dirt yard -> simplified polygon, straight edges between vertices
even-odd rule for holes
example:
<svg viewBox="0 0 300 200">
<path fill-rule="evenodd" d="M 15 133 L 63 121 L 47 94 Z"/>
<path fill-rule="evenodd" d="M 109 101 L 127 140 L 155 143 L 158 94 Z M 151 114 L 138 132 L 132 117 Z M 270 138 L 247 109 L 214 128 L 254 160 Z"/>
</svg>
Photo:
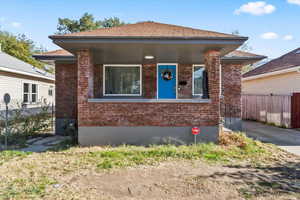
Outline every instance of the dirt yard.
<svg viewBox="0 0 300 200">
<path fill-rule="evenodd" d="M 59 182 L 65 183 L 58 188 L 58 192 L 79 194 L 77 199 L 121 199 L 136 200 L 145 199 L 149 200 L 166 199 L 186 199 L 205 200 L 212 199 L 217 200 L 248 199 L 272 199 L 276 200 L 291 199 L 300 199 L 300 187 L 296 188 L 290 187 L 289 182 L 292 177 L 288 174 L 282 174 L 279 170 L 274 167 L 268 168 L 235 167 L 217 166 L 212 166 L 199 161 L 197 162 L 173 162 L 163 163 L 157 166 L 141 166 L 136 168 L 117 170 L 112 172 L 98 173 L 88 170 L 83 171 L 78 174 L 73 174 L 62 178 Z M 292 170 L 289 172 L 293 173 L 296 171 Z M 62 198 L 68 198 L 68 195 Z"/>
<path fill-rule="evenodd" d="M 0 154 L 0 199 L 61 199 L 65 200 L 72 199 L 94 199 L 107 200 L 111 199 L 138 200 L 176 199 L 203 200 L 211 199 L 218 200 L 246 199 L 265 200 L 295 200 L 300 199 L 300 158 L 278 149 L 274 146 L 251 141 L 247 139 L 242 147 L 215 145 L 211 144 L 195 146 L 160 146 L 147 148 L 143 147 L 133 147 L 127 146 L 114 148 L 110 147 L 105 148 L 97 147 L 87 148 L 73 147 L 69 149 L 42 153 L 7 152 Z"/>
</svg>

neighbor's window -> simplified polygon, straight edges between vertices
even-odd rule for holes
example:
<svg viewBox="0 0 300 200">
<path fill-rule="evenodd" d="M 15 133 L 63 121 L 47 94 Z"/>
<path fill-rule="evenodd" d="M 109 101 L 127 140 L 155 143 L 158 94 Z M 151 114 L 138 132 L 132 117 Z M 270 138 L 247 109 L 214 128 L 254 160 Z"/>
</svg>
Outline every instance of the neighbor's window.
<svg viewBox="0 0 300 200">
<path fill-rule="evenodd" d="M 116 96 L 120 95 L 131 96 L 140 96 L 141 94 L 141 66 L 137 65 L 131 65 L 133 66 L 128 65 L 124 66 L 120 65 L 121 66 L 104 66 L 105 72 L 104 80 L 105 84 L 105 95 L 110 96 Z"/>
<path fill-rule="evenodd" d="M 48 91 L 48 96 L 53 96 L 53 88 L 51 86 Z"/>
<path fill-rule="evenodd" d="M 203 73 L 205 69 L 204 65 L 195 65 L 193 68 L 193 95 L 197 95 L 202 96 L 203 94 Z"/>
<path fill-rule="evenodd" d="M 29 103 L 29 94 L 30 96 L 29 91 L 29 84 L 28 83 L 24 83 L 23 86 L 23 102 L 25 103 Z"/>
<path fill-rule="evenodd" d="M 38 98 L 38 93 L 37 84 L 33 84 L 25 83 L 23 85 L 23 102 L 26 103 L 36 103 Z"/>
<path fill-rule="evenodd" d="M 37 101 L 37 85 L 35 84 L 31 84 L 32 88 L 31 86 L 32 89 L 31 98 L 32 96 L 31 101 L 32 103 L 36 103 Z"/>
</svg>

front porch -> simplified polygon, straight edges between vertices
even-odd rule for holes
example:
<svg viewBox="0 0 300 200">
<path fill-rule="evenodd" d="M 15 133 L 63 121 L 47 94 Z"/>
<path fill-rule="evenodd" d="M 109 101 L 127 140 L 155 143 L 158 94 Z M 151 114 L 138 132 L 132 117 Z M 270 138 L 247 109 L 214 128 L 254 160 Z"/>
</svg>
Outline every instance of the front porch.
<svg viewBox="0 0 300 200">
<path fill-rule="evenodd" d="M 132 102 L 157 103 L 161 102 L 176 103 L 207 103 L 211 102 L 209 91 L 209 85 L 214 83 L 209 83 L 209 79 L 215 79 L 211 73 L 216 69 L 209 69 L 209 65 L 206 61 L 206 64 L 197 65 L 191 64 L 180 64 L 176 63 L 168 64 L 163 63 L 143 64 L 96 64 L 90 63 L 91 68 L 85 69 L 85 73 L 89 73 L 88 80 L 89 102 Z M 220 58 L 218 61 L 220 69 Z M 167 78 L 163 77 L 167 73 Z"/>
<path fill-rule="evenodd" d="M 172 142 L 179 143 L 190 143 L 194 141 L 193 135 L 191 133 L 191 128 L 196 126 L 201 128 L 202 133 L 198 140 L 202 142 L 212 141 L 216 141 L 218 136 L 218 127 L 220 120 L 220 72 L 221 68 L 220 51 L 212 50 L 203 53 L 204 62 L 200 65 L 175 63 L 163 63 L 119 64 L 94 64 L 94 58 L 95 54 L 89 50 L 82 50 L 77 52 L 78 66 L 78 82 L 77 87 L 78 97 L 78 120 L 79 140 L 82 145 L 93 144 L 120 144 L 124 143 L 131 144 L 147 144 Z M 167 66 L 173 70 L 172 78 L 169 80 L 162 80 L 163 72 L 159 71 L 159 66 Z M 109 69 L 120 70 L 115 76 L 109 77 Z M 198 66 L 201 66 L 201 73 L 197 75 L 201 82 L 194 77 Z M 164 89 L 164 84 L 168 84 L 174 79 L 174 85 L 168 86 Z M 127 75 L 127 79 L 120 80 L 121 73 Z M 122 84 L 129 84 L 129 86 L 122 86 Z M 131 75 L 128 73 L 135 69 Z M 164 90 L 163 94 L 158 90 Z M 113 79 L 117 79 L 116 83 Z"/>
</svg>

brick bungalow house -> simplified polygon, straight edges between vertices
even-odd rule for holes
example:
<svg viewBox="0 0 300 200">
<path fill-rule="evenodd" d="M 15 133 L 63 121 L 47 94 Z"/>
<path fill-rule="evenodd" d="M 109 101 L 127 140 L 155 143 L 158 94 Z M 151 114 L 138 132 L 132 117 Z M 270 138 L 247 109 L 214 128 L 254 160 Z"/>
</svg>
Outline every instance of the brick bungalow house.
<svg viewBox="0 0 300 200">
<path fill-rule="evenodd" d="M 69 34 L 48 36 L 63 49 L 34 56 L 41 60 L 55 60 L 56 68 L 56 129 L 58 134 L 62 133 L 64 123 L 76 120 L 78 127 L 79 144 L 83 145 L 128 144 L 139 144 L 162 143 L 168 141 L 189 143 L 194 140 L 190 129 L 195 126 L 201 128 L 201 133 L 198 137 L 198 141 L 217 141 L 220 120 L 227 115 L 221 112 L 222 104 L 228 105 L 237 112 L 230 116 L 234 118 L 234 127 L 240 128 L 241 110 L 241 66 L 259 61 L 263 56 L 238 51 L 234 51 L 249 38 L 239 36 L 152 22 L 143 22 L 123 26 Z"/>
</svg>

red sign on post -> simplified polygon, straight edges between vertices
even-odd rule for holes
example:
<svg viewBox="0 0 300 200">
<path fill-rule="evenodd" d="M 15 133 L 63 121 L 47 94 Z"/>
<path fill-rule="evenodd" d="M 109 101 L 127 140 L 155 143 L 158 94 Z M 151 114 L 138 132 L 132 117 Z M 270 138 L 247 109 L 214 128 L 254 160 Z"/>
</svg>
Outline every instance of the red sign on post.
<svg viewBox="0 0 300 200">
<path fill-rule="evenodd" d="M 198 135 L 200 133 L 200 129 L 197 127 L 193 127 L 192 130 L 192 134 L 194 135 Z"/>
</svg>

